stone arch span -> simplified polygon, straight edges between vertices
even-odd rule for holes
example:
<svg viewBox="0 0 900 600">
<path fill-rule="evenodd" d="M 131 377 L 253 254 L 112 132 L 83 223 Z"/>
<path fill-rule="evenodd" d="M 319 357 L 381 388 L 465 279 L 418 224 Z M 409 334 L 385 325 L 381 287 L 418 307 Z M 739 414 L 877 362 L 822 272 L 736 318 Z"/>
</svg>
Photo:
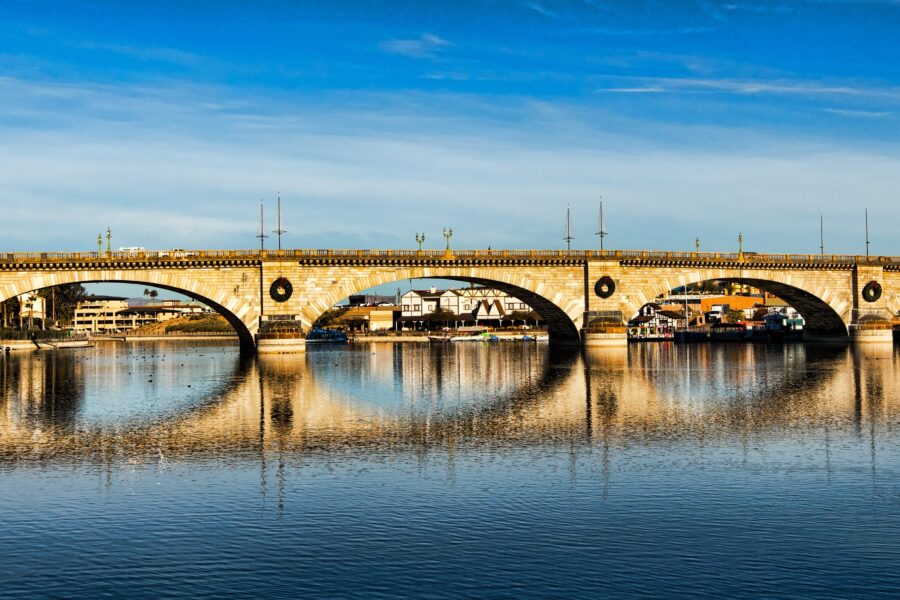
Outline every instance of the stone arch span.
<svg viewBox="0 0 900 600">
<path fill-rule="evenodd" d="M 309 306 L 306 317 L 310 324 L 316 320 L 327 310 L 343 299 L 376 286 L 401 282 L 405 280 L 426 278 L 452 280 L 495 288 L 517 298 L 541 314 L 547 324 L 551 341 L 560 342 L 579 342 L 584 309 L 583 290 L 583 275 L 579 272 L 578 278 L 572 277 L 577 293 L 573 293 L 559 285 L 517 270 L 496 268 L 460 267 L 437 268 L 433 267 L 399 268 L 371 269 L 360 274 L 339 280 L 322 293 L 315 303 Z"/>
<path fill-rule="evenodd" d="M 694 269 L 679 271 L 673 270 L 670 274 L 656 278 L 648 285 L 639 286 L 639 293 L 630 295 L 626 313 L 633 316 L 643 304 L 652 301 L 660 295 L 679 287 L 715 280 L 748 285 L 775 295 L 794 307 L 804 318 L 806 331 L 810 336 L 833 337 L 848 337 L 848 326 L 852 318 L 852 299 L 846 291 L 852 289 L 850 272 L 823 274 L 813 271 L 799 273 L 776 270 L 759 271 L 730 269 Z"/>
<path fill-rule="evenodd" d="M 243 350 L 255 349 L 254 334 L 258 329 L 258 320 L 257 313 L 249 303 L 236 296 L 230 295 L 222 288 L 201 281 L 183 271 L 169 270 L 129 270 L 63 271 L 56 271 L 21 274 L 11 280 L 0 282 L 0 302 L 25 293 L 67 284 L 102 283 L 125 283 L 146 285 L 179 293 L 205 304 L 224 317 L 235 330 Z"/>
</svg>

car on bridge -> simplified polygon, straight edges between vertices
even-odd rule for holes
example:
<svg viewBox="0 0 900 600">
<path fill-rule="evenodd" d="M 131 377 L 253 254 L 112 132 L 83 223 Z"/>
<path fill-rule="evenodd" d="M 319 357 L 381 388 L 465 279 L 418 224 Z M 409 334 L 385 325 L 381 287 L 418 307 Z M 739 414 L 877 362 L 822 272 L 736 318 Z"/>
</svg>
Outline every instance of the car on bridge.
<svg viewBox="0 0 900 600">
<path fill-rule="evenodd" d="M 162 258 L 187 258 L 192 257 L 195 255 L 194 253 L 181 248 L 177 248 L 167 251 L 163 251 L 159 252 L 158 256 Z"/>
</svg>

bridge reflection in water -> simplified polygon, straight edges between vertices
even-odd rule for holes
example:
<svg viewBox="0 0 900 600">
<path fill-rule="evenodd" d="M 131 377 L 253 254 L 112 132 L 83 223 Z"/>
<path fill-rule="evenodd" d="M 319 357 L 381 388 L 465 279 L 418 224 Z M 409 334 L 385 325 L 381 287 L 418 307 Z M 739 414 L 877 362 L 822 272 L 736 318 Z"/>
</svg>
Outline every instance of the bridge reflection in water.
<svg viewBox="0 0 900 600">
<path fill-rule="evenodd" d="M 714 346 L 637 345 L 621 349 L 552 350 L 540 345 L 378 345 L 310 351 L 308 355 L 239 356 L 236 349 L 225 345 L 194 348 L 168 343 L 129 346 L 127 352 L 100 347 L 82 351 L 9 355 L 0 361 L 0 455 L 11 462 L 92 457 L 107 460 L 165 457 L 197 457 L 274 450 L 301 453 L 339 453 L 357 450 L 387 451 L 560 445 L 605 449 L 630 444 L 654 445 L 740 436 L 749 445 L 765 439 L 770 431 L 799 430 L 805 438 L 826 441 L 831 430 L 843 429 L 860 434 L 897 423 L 898 361 L 893 348 L 732 345 Z"/>
</svg>

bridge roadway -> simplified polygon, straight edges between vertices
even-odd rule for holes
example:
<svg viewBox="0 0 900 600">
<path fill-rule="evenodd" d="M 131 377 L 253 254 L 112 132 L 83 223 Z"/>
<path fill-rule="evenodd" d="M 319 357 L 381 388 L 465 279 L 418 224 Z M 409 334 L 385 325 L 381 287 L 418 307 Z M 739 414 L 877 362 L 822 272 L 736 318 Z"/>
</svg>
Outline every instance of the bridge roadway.
<svg viewBox="0 0 900 600">
<path fill-rule="evenodd" d="M 582 342 L 592 345 L 625 343 L 622 326 L 644 304 L 679 286 L 713 280 L 747 284 L 772 293 L 794 306 L 804 317 L 808 339 L 889 340 L 890 332 L 873 323 L 889 321 L 900 309 L 900 257 L 879 256 L 635 251 L 475 250 L 457 251 L 373 250 L 199 250 L 191 251 L 102 252 L 74 253 L 52 252 L 0 253 L 0 301 L 31 291 L 69 283 L 122 282 L 149 285 L 185 294 L 216 309 L 234 326 L 245 349 L 253 349 L 273 326 L 288 320 L 307 329 L 324 312 L 344 298 L 375 286 L 415 278 L 440 278 L 491 286 L 518 298 L 539 312 L 547 321 L 552 342 Z"/>
</svg>

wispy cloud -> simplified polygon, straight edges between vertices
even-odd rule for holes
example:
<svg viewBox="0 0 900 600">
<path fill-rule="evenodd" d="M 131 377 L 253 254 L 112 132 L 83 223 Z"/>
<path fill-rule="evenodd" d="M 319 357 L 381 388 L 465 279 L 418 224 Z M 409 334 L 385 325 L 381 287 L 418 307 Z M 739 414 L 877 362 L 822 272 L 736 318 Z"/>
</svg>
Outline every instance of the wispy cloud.
<svg viewBox="0 0 900 600">
<path fill-rule="evenodd" d="M 649 86 L 645 87 L 629 87 L 605 88 L 598 90 L 599 92 L 612 93 L 637 94 L 652 93 L 663 93 L 667 91 L 666 89 L 656 86 Z"/>
<path fill-rule="evenodd" d="M 612 115 L 590 116 L 567 104 L 484 98 L 479 103 L 455 96 L 353 96 L 349 102 L 322 98 L 306 102 L 248 99 L 244 92 L 219 88 L 62 86 L 57 96 L 48 82 L 32 93 L 29 82 L 6 79 L 0 97 L 0 205 L 21 208 L 5 212 L 3 250 L 33 249 L 32 231 L 39 228 L 62 249 L 91 249 L 99 227 L 111 226 L 120 244 L 153 247 L 249 247 L 253 241 L 259 198 L 282 192 L 289 246 L 314 247 L 338 243 L 364 247 L 411 247 L 410 235 L 426 223 L 453 224 L 460 246 L 558 247 L 566 202 L 584 219 L 576 227 L 576 244 L 591 245 L 597 193 L 608 199 L 616 246 L 676 248 L 699 234 L 712 249 L 721 233 L 741 226 L 756 251 L 804 251 L 804 241 L 786 230 L 825 205 L 840 207 L 839 198 L 862 194 L 881 216 L 886 240 L 890 224 L 900 219 L 894 197 L 900 178 L 896 149 L 848 150 L 846 143 L 799 142 L 794 136 L 768 137 L 737 129 L 681 127 L 663 134 L 655 123 L 630 123 L 616 131 Z M 721 213 L 721 202 L 753 207 L 762 198 L 785 209 L 784 227 L 767 222 L 752 228 L 741 213 Z M 6 116 L 27 98 L 38 130 Z M 707 228 L 682 214 L 718 214 Z M 340 222 L 344 237 L 338 241 L 321 233 L 333 229 Z M 115 120 L 108 118 L 107 107 L 119 105 Z M 817 231 L 810 231 L 810 246 L 817 244 Z M 730 234 L 720 244 L 734 244 Z M 481 223 L 503 223 L 487 229 Z"/>
<path fill-rule="evenodd" d="M 450 42 L 438 36 L 429 33 L 425 33 L 420 37 L 416 39 L 393 39 L 384 41 L 380 44 L 380 48 L 387 53 L 399 55 L 417 59 L 432 58 L 440 51 L 452 45 Z"/>
<path fill-rule="evenodd" d="M 525 3 L 526 8 L 543 16 L 549 18 L 557 18 L 558 14 L 544 6 L 542 3 L 536 1 Z"/>
<path fill-rule="evenodd" d="M 104 51 L 142 60 L 164 62 L 186 66 L 196 66 L 205 60 L 202 56 L 177 49 L 162 47 L 149 47 L 88 41 L 83 41 L 73 45 L 86 49 Z"/>
<path fill-rule="evenodd" d="M 873 111 L 865 110 L 843 109 L 827 108 L 823 111 L 826 112 L 843 116 L 858 118 L 873 118 L 877 119 L 891 116 L 893 113 L 886 111 Z"/>
<path fill-rule="evenodd" d="M 807 96 L 836 96 L 881 98 L 900 101 L 900 88 L 868 86 L 853 83 L 831 84 L 813 81 L 782 79 L 710 79 L 688 78 L 650 78 L 622 78 L 642 85 L 602 87 L 597 89 L 597 93 L 633 93 L 637 91 L 698 93 L 711 92 L 746 95 L 759 95 L 763 94 Z"/>
<path fill-rule="evenodd" d="M 701 34 L 716 31 L 717 27 L 703 26 L 683 26 L 685 27 L 667 28 L 622 28 L 598 27 L 585 30 L 587 32 L 607 36 L 632 36 L 636 37 L 647 36 L 659 36 L 682 35 Z"/>
</svg>

